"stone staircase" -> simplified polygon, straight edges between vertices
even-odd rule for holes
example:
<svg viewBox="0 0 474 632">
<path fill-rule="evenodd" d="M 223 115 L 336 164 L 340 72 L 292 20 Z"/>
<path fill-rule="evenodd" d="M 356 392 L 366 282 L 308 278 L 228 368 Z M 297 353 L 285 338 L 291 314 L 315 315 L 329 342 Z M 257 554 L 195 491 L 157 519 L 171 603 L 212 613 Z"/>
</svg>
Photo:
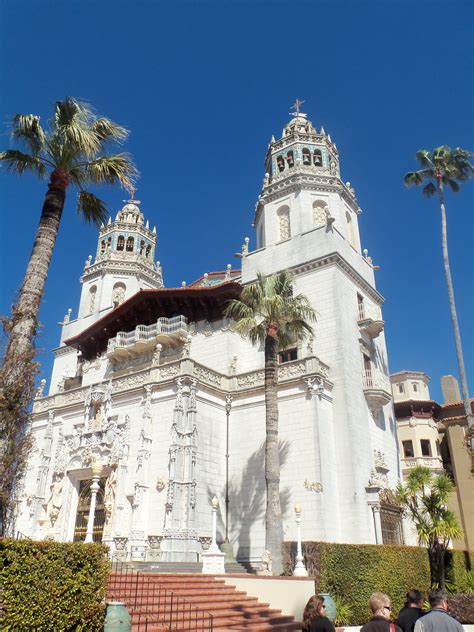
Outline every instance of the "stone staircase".
<svg viewBox="0 0 474 632">
<path fill-rule="evenodd" d="M 270 608 L 269 604 L 263 603 L 230 585 L 225 584 L 224 579 L 202 574 L 140 573 L 130 571 L 125 574 L 112 573 L 109 583 L 108 599 L 125 601 L 132 617 L 132 628 L 134 632 L 196 631 L 236 632 L 240 631 L 265 632 L 273 630 L 277 632 L 288 632 L 301 629 L 301 623 L 295 622 L 293 616 L 284 616 L 280 610 Z"/>
<path fill-rule="evenodd" d="M 176 574 L 186 573 L 191 574 L 202 574 L 202 562 L 166 562 L 158 561 L 156 562 L 129 562 L 127 563 L 129 567 L 141 572 L 167 573 Z M 247 573 L 248 571 L 243 565 L 236 561 L 225 563 L 225 572 L 230 574 L 243 573 Z"/>
</svg>

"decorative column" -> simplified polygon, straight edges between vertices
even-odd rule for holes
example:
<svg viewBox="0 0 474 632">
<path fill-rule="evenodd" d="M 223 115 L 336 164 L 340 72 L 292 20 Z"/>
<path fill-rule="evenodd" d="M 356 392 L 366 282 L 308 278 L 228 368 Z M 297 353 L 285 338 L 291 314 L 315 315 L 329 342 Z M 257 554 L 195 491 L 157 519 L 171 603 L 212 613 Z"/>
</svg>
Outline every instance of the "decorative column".
<svg viewBox="0 0 474 632">
<path fill-rule="evenodd" d="M 99 482 L 103 469 L 102 463 L 99 461 L 94 461 L 91 467 L 92 473 L 92 483 L 90 487 L 91 491 L 91 500 L 88 518 L 86 535 L 84 543 L 93 543 L 93 532 L 97 495 L 100 488 Z"/>
<path fill-rule="evenodd" d="M 293 574 L 295 576 L 308 576 L 307 570 L 304 564 L 304 558 L 302 553 L 301 538 L 301 507 L 299 503 L 297 503 L 294 508 L 296 517 L 297 533 L 297 548 L 296 563 Z"/>
<path fill-rule="evenodd" d="M 233 547 L 228 537 L 229 529 L 229 506 L 230 502 L 229 497 L 229 429 L 230 415 L 233 399 L 231 395 L 227 395 L 225 399 L 226 425 L 226 441 L 225 464 L 225 540 L 221 548 L 225 556 L 225 560 L 228 564 L 236 561 L 233 552 Z"/>
<path fill-rule="evenodd" d="M 41 461 L 37 471 L 36 488 L 36 492 L 32 500 L 30 508 L 30 516 L 32 520 L 31 528 L 34 537 L 40 538 L 44 536 L 43 529 L 45 522 L 46 515 L 42 516 L 46 509 L 45 503 L 46 499 L 46 487 L 52 456 L 53 432 L 54 410 L 48 411 L 48 420 L 41 453 Z M 43 506 L 43 512 L 40 511 Z"/>
<path fill-rule="evenodd" d="M 371 506 L 373 514 L 374 526 L 375 532 L 376 544 L 383 544 L 383 539 L 381 522 L 380 511 L 380 502 L 369 502 L 370 507 Z"/>
<path fill-rule="evenodd" d="M 225 574 L 224 558 L 225 554 L 221 552 L 217 544 L 216 538 L 217 530 L 217 513 L 219 506 L 218 498 L 215 495 L 211 502 L 212 506 L 212 540 L 209 549 L 202 554 L 203 561 L 202 574 Z"/>
</svg>

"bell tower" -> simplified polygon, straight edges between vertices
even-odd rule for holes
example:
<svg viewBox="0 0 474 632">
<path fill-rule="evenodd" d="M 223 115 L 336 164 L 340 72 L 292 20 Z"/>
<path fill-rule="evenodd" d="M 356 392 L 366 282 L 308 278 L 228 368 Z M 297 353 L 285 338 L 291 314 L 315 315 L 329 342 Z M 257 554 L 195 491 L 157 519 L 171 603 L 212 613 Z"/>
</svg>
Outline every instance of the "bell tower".
<svg viewBox="0 0 474 632">
<path fill-rule="evenodd" d="M 261 192 L 257 201 L 254 222 L 256 233 L 257 249 L 266 249 L 278 246 L 279 254 L 286 250 L 279 245 L 291 241 L 295 243 L 299 237 L 306 237 L 312 230 L 320 229 L 318 235 L 331 231 L 343 238 L 349 250 L 361 253 L 358 223 L 359 208 L 354 191 L 349 182 L 345 183 L 340 178 L 339 154 L 336 145 L 322 127 L 318 131 L 305 114 L 299 110 L 302 101 L 297 100 L 290 120 L 284 128 L 280 139 L 271 138 L 265 158 L 265 175 Z M 291 265 L 300 264 L 293 252 Z M 270 273 L 287 266 L 275 261 L 278 265 Z M 302 257 L 307 256 L 297 245 Z"/>
<path fill-rule="evenodd" d="M 108 225 L 102 225 L 100 229 L 95 260 L 90 256 L 86 262 L 84 272 L 81 278 L 82 288 L 78 319 L 87 319 L 87 326 L 110 309 L 115 308 L 142 288 L 159 288 L 163 286 L 162 274 L 159 262 L 155 264 L 154 259 L 157 242 L 156 226 L 151 230 L 140 209 L 140 201 L 132 199 L 126 202 L 122 209 L 118 212 L 114 221 L 109 220 Z"/>
</svg>

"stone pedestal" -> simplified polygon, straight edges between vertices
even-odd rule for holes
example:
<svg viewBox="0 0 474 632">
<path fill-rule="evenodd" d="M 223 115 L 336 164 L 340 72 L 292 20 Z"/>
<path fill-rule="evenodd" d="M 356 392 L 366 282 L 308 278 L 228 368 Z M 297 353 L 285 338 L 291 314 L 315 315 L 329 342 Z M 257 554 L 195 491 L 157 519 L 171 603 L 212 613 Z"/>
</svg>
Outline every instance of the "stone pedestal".
<svg viewBox="0 0 474 632">
<path fill-rule="evenodd" d="M 202 558 L 203 562 L 202 573 L 205 574 L 225 574 L 225 569 L 224 562 L 225 554 L 219 550 L 217 546 L 215 548 L 211 547 L 208 551 L 202 553 Z"/>
</svg>

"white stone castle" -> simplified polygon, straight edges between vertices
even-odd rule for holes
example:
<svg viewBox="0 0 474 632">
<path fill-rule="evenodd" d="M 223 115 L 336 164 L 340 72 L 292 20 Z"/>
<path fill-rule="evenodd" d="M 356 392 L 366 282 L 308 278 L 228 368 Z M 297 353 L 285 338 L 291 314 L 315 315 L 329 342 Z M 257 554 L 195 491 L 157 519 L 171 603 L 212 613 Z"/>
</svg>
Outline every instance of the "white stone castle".
<svg viewBox="0 0 474 632">
<path fill-rule="evenodd" d="M 156 229 L 150 230 L 137 200 L 130 200 L 107 226 L 101 227 L 95 259 L 88 257 L 81 280 L 82 292 L 77 318 L 69 311 L 62 324 L 61 344 L 56 350 L 49 394 L 40 385 L 34 407 L 32 428 L 35 444 L 18 509 L 17 529 L 29 537 L 69 541 L 86 537 L 104 541 L 115 555 L 132 561 L 197 561 L 211 538 L 211 500 L 215 494 L 220 502 L 218 542 L 228 537 L 238 560 L 257 566 L 263 555 L 265 498 L 264 463 L 265 425 L 263 351 L 232 331 L 232 323 L 223 316 L 226 303 L 261 272 L 268 275 L 287 268 L 293 274 L 295 292 L 305 294 L 318 313 L 313 338 L 280 353 L 279 396 L 281 459 L 281 492 L 285 539 L 296 539 L 293 505 L 302 505 L 302 539 L 355 543 L 402 543 L 401 515 L 390 503 L 390 491 L 401 478 L 381 310 L 383 298 L 375 288 L 373 260 L 361 248 L 358 225 L 359 208 L 353 187 L 341 180 L 338 150 L 329 136 L 297 111 L 278 140 L 271 139 L 265 161 L 265 176 L 255 212 L 256 250 L 250 250 L 247 238 L 241 252 L 241 269 L 209 273 L 186 287 L 164 288 L 160 263 L 155 263 Z M 92 496 L 96 503 L 94 524 L 88 524 Z"/>
</svg>

